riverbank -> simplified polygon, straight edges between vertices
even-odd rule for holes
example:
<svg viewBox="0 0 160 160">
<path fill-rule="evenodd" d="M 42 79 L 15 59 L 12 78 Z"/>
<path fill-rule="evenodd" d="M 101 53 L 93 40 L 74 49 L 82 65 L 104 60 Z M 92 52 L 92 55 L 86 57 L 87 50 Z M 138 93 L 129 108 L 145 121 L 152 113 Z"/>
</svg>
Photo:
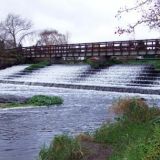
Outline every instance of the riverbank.
<svg viewBox="0 0 160 160">
<path fill-rule="evenodd" d="M 143 99 L 124 99 L 119 101 L 111 107 L 112 112 L 113 112 L 117 115 L 114 123 L 107 123 L 91 134 L 86 134 L 77 136 L 79 137 L 74 138 L 64 135 L 60 136 L 56 136 L 53 141 L 49 147 L 45 147 L 40 151 L 39 156 L 39 160 L 51 159 L 52 160 L 87 160 L 106 160 L 106 158 L 113 160 L 125 160 L 123 159 L 132 160 L 154 160 L 160 158 L 160 141 L 159 143 L 160 135 L 160 109 L 154 106 L 150 108 Z"/>
<path fill-rule="evenodd" d="M 36 106 L 34 107 L 43 106 L 48 106 L 59 105 L 63 103 L 63 99 L 61 97 L 55 96 L 38 95 L 35 95 L 35 96 L 28 98 L 18 96 L 14 96 L 0 97 L 0 109 L 11 108 L 22 108 L 22 107 L 24 108 L 30 106 Z"/>
<path fill-rule="evenodd" d="M 140 59 L 138 60 L 130 60 L 125 62 L 125 64 L 129 64 L 133 65 L 131 64 L 138 65 L 142 65 L 147 64 L 145 65 L 150 65 L 155 66 L 153 67 L 157 70 L 160 70 L 160 59 Z"/>
<path fill-rule="evenodd" d="M 89 64 L 91 67 L 96 69 L 99 68 L 103 68 L 108 67 L 114 65 L 120 64 L 135 65 L 152 65 L 156 70 L 160 70 L 160 59 L 150 59 L 152 58 L 148 59 L 150 58 L 138 59 L 129 59 L 131 58 L 127 59 L 128 58 L 124 59 L 118 59 L 112 58 L 107 60 L 99 59 L 88 59 L 84 61 L 85 64 Z"/>
</svg>

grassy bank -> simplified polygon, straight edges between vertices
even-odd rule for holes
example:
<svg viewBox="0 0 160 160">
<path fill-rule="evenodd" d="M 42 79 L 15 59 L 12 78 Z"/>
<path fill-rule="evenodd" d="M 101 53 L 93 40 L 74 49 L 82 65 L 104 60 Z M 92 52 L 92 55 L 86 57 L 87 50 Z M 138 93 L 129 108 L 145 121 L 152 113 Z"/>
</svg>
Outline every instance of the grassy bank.
<svg viewBox="0 0 160 160">
<path fill-rule="evenodd" d="M 85 62 L 83 63 L 89 64 L 92 68 L 99 69 L 97 68 L 102 68 L 110 66 L 117 64 L 124 64 L 139 65 L 152 65 L 156 68 L 154 69 L 160 70 L 160 59 L 135 59 L 131 60 L 131 59 L 126 60 L 128 59 L 120 60 L 122 59 L 118 60 L 114 59 L 102 60 L 87 59 L 83 61 Z"/>
<path fill-rule="evenodd" d="M 160 141 L 159 142 L 160 136 L 160 109 L 155 107 L 149 107 L 144 101 L 140 100 L 133 99 L 129 99 L 127 100 L 123 100 L 114 106 L 113 105 L 113 110 L 118 116 L 117 120 L 115 123 L 107 125 L 107 124 L 103 126 L 98 130 L 96 131 L 94 135 L 95 141 L 104 144 L 112 146 L 113 150 L 112 157 L 111 155 L 110 160 L 125 160 L 123 159 L 130 160 L 158 160 L 160 157 L 159 147 Z"/>
<path fill-rule="evenodd" d="M 105 124 L 91 135 L 87 135 L 79 136 L 82 138 L 74 138 L 63 135 L 55 138 L 49 147 L 43 147 L 39 154 L 39 160 L 101 160 L 106 160 L 106 158 L 110 160 L 160 160 L 160 109 L 156 107 L 149 107 L 143 100 L 139 99 L 124 99 L 113 105 L 112 110 L 117 115 L 115 123 Z"/>
<path fill-rule="evenodd" d="M 160 59 L 145 59 L 141 60 L 129 60 L 125 62 L 122 63 L 129 64 L 135 64 L 137 65 L 146 64 L 152 65 L 156 68 L 154 69 L 160 70 Z"/>
<path fill-rule="evenodd" d="M 37 64 L 32 64 L 28 67 L 24 70 L 26 71 L 31 71 L 36 70 L 42 68 L 43 68 L 50 65 L 50 62 L 46 61 L 42 61 L 44 62 L 35 63 Z"/>
<path fill-rule="evenodd" d="M 24 106 L 22 107 L 33 106 L 46 106 L 59 105 L 63 103 L 63 99 L 61 97 L 55 96 L 49 96 L 41 95 L 38 95 L 34 96 L 28 99 L 24 102 L 22 103 L 18 102 L 4 103 L 0 103 L 0 108 L 12 108 L 19 107 Z"/>
</svg>

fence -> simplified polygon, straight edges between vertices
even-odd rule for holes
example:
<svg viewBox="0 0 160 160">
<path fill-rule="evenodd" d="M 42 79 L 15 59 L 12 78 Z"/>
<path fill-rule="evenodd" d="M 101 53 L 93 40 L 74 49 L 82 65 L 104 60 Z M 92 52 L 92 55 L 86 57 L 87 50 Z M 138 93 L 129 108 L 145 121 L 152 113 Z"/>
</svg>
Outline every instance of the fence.
<svg viewBox="0 0 160 160">
<path fill-rule="evenodd" d="M 24 57 L 29 58 L 43 58 L 64 57 L 82 57 L 103 56 L 129 56 L 136 55 L 134 56 L 145 55 L 160 55 L 160 39 L 148 39 L 146 40 L 140 40 L 120 41 L 105 42 L 89 43 L 68 44 L 57 45 L 43 46 L 37 46 L 25 47 L 19 48 L 19 52 L 21 52 Z"/>
</svg>

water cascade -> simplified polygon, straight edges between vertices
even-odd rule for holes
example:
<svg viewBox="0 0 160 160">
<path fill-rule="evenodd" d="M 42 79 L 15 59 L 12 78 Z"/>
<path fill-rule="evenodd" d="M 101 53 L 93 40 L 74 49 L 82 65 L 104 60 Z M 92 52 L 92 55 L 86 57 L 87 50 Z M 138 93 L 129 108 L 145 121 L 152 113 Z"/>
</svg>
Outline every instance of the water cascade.
<svg viewBox="0 0 160 160">
<path fill-rule="evenodd" d="M 160 76 L 159 72 L 155 70 L 153 66 L 147 65 L 117 65 L 102 69 L 93 69 L 87 65 L 53 65 L 34 71 L 30 73 L 25 71 L 26 64 L 21 66 L 16 66 L 0 71 L 0 82 L 3 83 L 24 84 L 29 85 L 36 85 L 52 87 L 73 88 L 80 89 L 110 91 L 126 92 L 155 94 L 159 94 L 160 82 Z"/>
</svg>

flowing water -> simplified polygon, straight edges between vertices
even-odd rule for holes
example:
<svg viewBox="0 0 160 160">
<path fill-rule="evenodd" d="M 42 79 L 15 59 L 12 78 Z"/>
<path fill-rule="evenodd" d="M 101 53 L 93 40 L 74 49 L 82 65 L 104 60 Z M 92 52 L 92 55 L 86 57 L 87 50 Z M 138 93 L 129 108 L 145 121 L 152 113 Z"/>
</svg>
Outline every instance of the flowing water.
<svg viewBox="0 0 160 160">
<path fill-rule="evenodd" d="M 9 95 L 28 97 L 38 94 L 51 95 L 56 95 L 61 96 L 64 100 L 64 104 L 59 106 L 35 108 L 31 106 L 27 108 L 11 109 L 0 109 L 0 160 L 36 160 L 39 151 L 45 142 L 47 144 L 52 140 L 53 136 L 63 133 L 73 135 L 83 132 L 92 132 L 102 124 L 107 121 L 112 121 L 114 116 L 109 110 L 110 105 L 121 97 L 132 96 L 138 96 L 146 99 L 148 103 L 159 105 L 160 103 L 160 97 L 157 91 L 159 89 L 160 77 L 158 72 L 151 66 L 134 66 L 118 65 L 103 69 L 92 69 L 87 65 L 54 65 L 38 70 L 36 70 L 31 73 L 24 72 L 24 69 L 29 65 L 21 65 L 8 68 L 0 71 L 0 95 L 6 96 Z M 101 91 L 95 91 L 95 86 L 102 87 L 99 89 L 108 88 L 119 88 L 123 89 L 126 88 L 128 92 L 131 90 L 138 89 L 142 89 L 147 93 L 146 91 L 153 91 L 153 95 L 147 94 L 141 94 L 136 90 L 136 93 L 124 93 Z M 49 87 L 53 84 L 59 84 L 65 88 Z M 80 89 L 67 89 L 65 86 L 73 85 L 71 86 Z M 86 86 L 89 86 L 91 90 L 86 90 Z"/>
<path fill-rule="evenodd" d="M 135 88 L 148 89 L 148 87 L 150 87 L 149 89 L 156 90 L 160 88 L 160 73 L 153 68 L 152 66 L 148 65 L 118 65 L 112 66 L 108 68 L 102 69 L 91 69 L 90 66 L 86 65 L 54 65 L 46 67 L 42 69 L 36 70 L 30 73 L 24 71 L 25 66 L 27 65 L 23 65 L 21 66 L 16 66 L 0 71 L 0 81 L 3 82 L 9 83 L 10 82 L 18 83 L 20 82 L 26 84 L 31 84 L 35 85 L 37 83 L 42 86 L 44 86 L 48 85 L 52 86 L 52 84 L 61 84 L 61 87 L 65 87 L 65 85 L 80 86 L 82 87 L 78 87 L 84 89 L 83 86 L 89 86 L 94 88 L 95 86 L 108 87 L 116 87 Z"/>
</svg>

